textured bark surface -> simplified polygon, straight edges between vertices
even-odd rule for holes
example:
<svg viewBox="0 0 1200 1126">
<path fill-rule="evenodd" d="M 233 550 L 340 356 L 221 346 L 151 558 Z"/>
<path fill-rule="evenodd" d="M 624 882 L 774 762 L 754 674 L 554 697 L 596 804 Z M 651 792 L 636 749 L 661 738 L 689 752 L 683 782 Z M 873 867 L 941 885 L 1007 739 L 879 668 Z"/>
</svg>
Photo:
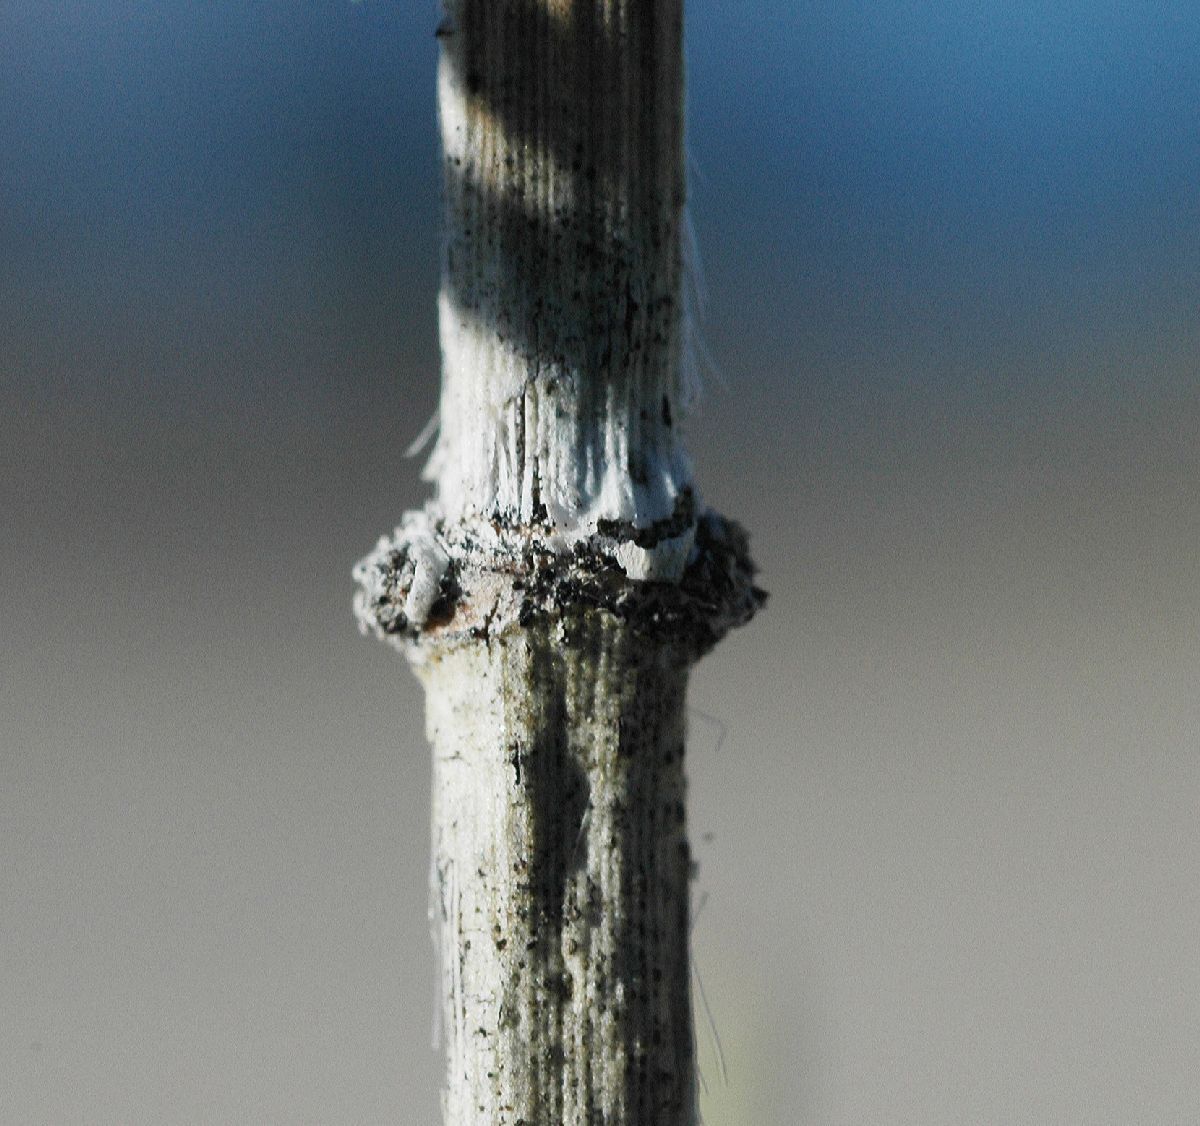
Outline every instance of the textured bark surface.
<svg viewBox="0 0 1200 1126">
<path fill-rule="evenodd" d="M 699 518 L 687 567 L 677 583 L 631 581 L 602 536 L 563 556 L 532 545 L 528 535 L 435 521 L 415 513 L 355 569 L 361 588 L 355 605 L 362 627 L 402 649 L 425 684 L 429 735 L 434 748 L 433 911 L 440 951 L 447 1062 L 444 1119 L 448 1126 L 693 1126 L 695 1109 L 688 948 L 688 860 L 684 791 L 684 708 L 688 668 L 730 628 L 750 618 L 765 596 L 754 586 L 744 533 L 711 512 Z"/>
<path fill-rule="evenodd" d="M 683 343 L 681 229 L 684 198 L 683 149 L 682 0 L 450 0 L 441 34 L 439 101 L 445 159 L 446 231 L 441 317 L 443 368 L 441 433 L 432 468 L 445 516 L 494 515 L 523 524 L 548 523 L 562 533 L 595 531 L 597 519 L 648 523 L 670 516 L 691 475 L 679 436 Z"/>
<path fill-rule="evenodd" d="M 685 665 L 670 649 L 648 650 L 642 638 L 608 612 L 590 612 L 444 652 L 418 668 L 428 691 L 428 731 L 434 750 L 434 853 L 448 1068 L 444 1120 L 455 1124 L 692 1123 L 694 1078 L 688 947 L 689 854 L 686 837 L 683 770 Z"/>
<path fill-rule="evenodd" d="M 689 665 L 762 604 L 742 531 L 700 505 L 679 428 L 689 394 L 681 244 L 684 192 L 682 137 L 682 0 L 448 0 L 440 37 L 439 104 L 445 153 L 446 235 L 440 314 L 443 372 L 439 438 L 429 469 L 438 493 L 358 565 L 356 610 L 361 626 L 403 649 L 424 681 L 434 756 L 434 914 L 439 928 L 447 1051 L 446 1126 L 693 1126 L 695 1103 L 688 941 L 688 859 L 684 796 L 684 698 Z"/>
</svg>

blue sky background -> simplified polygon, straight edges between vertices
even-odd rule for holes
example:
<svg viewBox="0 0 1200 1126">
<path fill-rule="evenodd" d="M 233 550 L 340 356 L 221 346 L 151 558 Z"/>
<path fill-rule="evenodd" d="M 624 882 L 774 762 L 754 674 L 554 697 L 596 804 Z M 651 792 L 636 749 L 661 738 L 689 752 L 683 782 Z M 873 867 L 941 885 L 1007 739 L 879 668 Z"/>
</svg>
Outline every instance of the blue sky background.
<svg viewBox="0 0 1200 1126">
<path fill-rule="evenodd" d="M 1197 293 L 1195 265 L 1199 16 L 1186 4 L 848 5 L 758 1 L 734 5 L 693 3 L 688 24 L 694 207 L 714 288 L 714 334 L 722 348 L 736 325 L 736 350 L 809 382 L 850 377 L 851 365 L 958 394 L 990 382 L 1058 380 L 1072 360 L 1188 332 Z M 432 334 L 417 297 L 435 286 L 437 201 L 433 5 L 340 2 L 226 4 L 84 2 L 71 4 L 7 3 L 2 14 L 3 239 L 9 258 L 4 310 L 11 363 L 42 384 L 47 335 L 62 336 L 57 350 L 98 345 L 96 337 L 169 335 L 175 352 L 125 357 L 128 343 L 87 367 L 123 378 L 162 378 L 170 398 L 197 351 L 233 353 L 222 367 L 235 395 L 249 390 L 236 358 L 257 342 L 279 360 L 293 349 L 301 380 L 323 347 L 368 370 L 430 355 Z"/>
<path fill-rule="evenodd" d="M 702 1021 L 706 1121 L 718 1126 L 1198 1121 L 1197 839 L 1200 597 L 1200 7 L 1182 3 L 876 3 L 691 0 L 688 30 L 691 196 L 710 296 L 705 335 L 716 363 L 691 438 L 705 496 L 749 525 L 772 599 L 767 614 L 698 667 L 693 681 L 691 819 L 701 871 L 695 955 L 729 1066 L 725 1083 Z M 0 3 L 0 654 L 0 1123 L 433 1122 L 440 1063 L 427 1046 L 434 966 L 424 918 L 429 777 L 418 689 L 394 656 L 353 633 L 348 567 L 426 491 L 403 451 L 434 409 L 438 370 L 435 316 L 439 207 L 432 2 L 11 0 Z"/>
</svg>

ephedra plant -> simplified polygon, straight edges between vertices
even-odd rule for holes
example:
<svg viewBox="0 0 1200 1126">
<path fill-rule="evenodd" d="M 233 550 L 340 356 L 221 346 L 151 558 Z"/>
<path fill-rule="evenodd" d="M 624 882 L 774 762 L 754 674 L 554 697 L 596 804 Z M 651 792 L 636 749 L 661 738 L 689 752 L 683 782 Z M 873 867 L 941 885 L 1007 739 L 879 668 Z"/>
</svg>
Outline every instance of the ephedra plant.
<svg viewBox="0 0 1200 1126">
<path fill-rule="evenodd" d="M 695 1068 L 689 983 L 689 880 L 684 768 L 686 684 L 691 665 L 762 603 L 741 529 L 701 505 L 679 427 L 689 401 L 683 251 L 684 214 L 682 0 L 451 0 L 441 27 L 438 97 L 444 151 L 445 235 L 439 314 L 443 369 L 438 439 L 430 466 L 437 493 L 356 567 L 358 620 L 402 650 L 424 685 L 433 755 L 433 906 L 439 937 L 447 1064 L 443 1109 L 446 1126 L 651 1126 L 691 1126 L 695 1119 Z"/>
</svg>

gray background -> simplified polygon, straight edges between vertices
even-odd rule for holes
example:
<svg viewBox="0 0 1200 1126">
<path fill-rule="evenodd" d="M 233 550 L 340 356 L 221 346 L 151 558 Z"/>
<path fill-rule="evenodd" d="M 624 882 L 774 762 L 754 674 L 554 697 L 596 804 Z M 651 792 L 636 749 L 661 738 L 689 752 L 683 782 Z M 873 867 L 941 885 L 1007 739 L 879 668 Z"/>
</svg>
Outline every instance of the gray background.
<svg viewBox="0 0 1200 1126">
<path fill-rule="evenodd" d="M 1200 478 L 1198 385 L 1200 13 L 1192 3 L 934 4 L 692 0 L 689 35 L 693 207 L 712 295 L 706 335 L 718 368 L 690 434 L 706 498 L 751 527 L 771 605 L 697 669 L 692 689 L 691 820 L 701 868 L 694 954 L 726 1065 L 699 1019 L 709 1126 L 1195 1123 L 1200 1120 L 1200 755 Z M 397 657 L 353 631 L 349 566 L 425 492 L 403 451 L 435 405 L 438 184 L 432 3 L 5 0 L 0 23 L 0 1123 L 433 1123 L 441 1063 L 429 1047 L 434 966 L 425 917 L 429 772 L 418 688 Z"/>
</svg>

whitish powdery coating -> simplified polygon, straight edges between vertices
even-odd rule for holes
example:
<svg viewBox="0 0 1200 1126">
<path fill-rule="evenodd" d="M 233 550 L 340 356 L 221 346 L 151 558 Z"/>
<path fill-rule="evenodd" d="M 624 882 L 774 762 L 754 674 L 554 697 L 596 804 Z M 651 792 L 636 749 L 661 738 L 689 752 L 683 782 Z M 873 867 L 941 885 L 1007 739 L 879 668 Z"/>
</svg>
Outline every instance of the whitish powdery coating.
<svg viewBox="0 0 1200 1126">
<path fill-rule="evenodd" d="M 677 45 L 681 22 L 678 4 L 586 3 L 556 15 L 529 0 L 485 6 L 481 1 L 451 4 L 439 72 L 439 105 L 445 160 L 446 226 L 443 287 L 439 302 L 443 373 L 439 439 L 426 474 L 436 481 L 441 512 L 448 521 L 477 515 L 522 525 L 541 524 L 565 541 L 592 534 L 604 520 L 644 527 L 671 516 L 692 475 L 678 426 L 690 395 L 683 382 L 683 352 L 688 333 L 681 282 L 683 263 L 682 66 Z"/>
</svg>

